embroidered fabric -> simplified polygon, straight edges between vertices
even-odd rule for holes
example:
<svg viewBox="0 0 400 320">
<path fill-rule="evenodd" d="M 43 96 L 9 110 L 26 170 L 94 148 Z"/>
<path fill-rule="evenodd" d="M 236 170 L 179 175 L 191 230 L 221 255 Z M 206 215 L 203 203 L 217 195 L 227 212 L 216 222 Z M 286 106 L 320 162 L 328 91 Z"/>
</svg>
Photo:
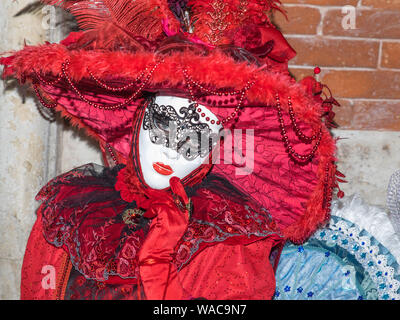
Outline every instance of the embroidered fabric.
<svg viewBox="0 0 400 320">
<path fill-rule="evenodd" d="M 354 195 L 346 197 L 342 199 L 334 201 L 332 204 L 332 214 L 346 219 L 358 225 L 361 229 L 365 229 L 370 234 L 374 237 L 393 254 L 399 264 L 400 264 L 400 235 L 395 229 L 390 216 L 385 208 L 382 207 L 369 205 L 359 194 L 354 194 Z"/>
<path fill-rule="evenodd" d="M 178 273 L 179 281 L 182 285 L 184 291 L 189 299 L 271 299 L 274 293 L 275 287 L 274 273 L 271 264 L 267 262 L 270 250 L 274 243 L 271 239 L 261 240 L 247 245 L 230 245 L 223 243 L 219 243 L 202 251 L 187 265 Z M 66 286 L 65 299 L 78 300 L 138 299 L 136 284 L 111 284 L 87 279 L 78 272 L 73 270 Z M 146 297 L 142 285 L 141 297 Z"/>
<path fill-rule="evenodd" d="M 249 243 L 260 238 L 272 237 L 279 239 L 279 234 L 274 229 L 276 228 L 274 222 L 266 209 L 260 208 L 259 212 L 250 206 L 233 202 L 222 196 L 214 193 L 209 190 L 201 188 L 197 192 L 197 196 L 192 198 L 195 211 L 195 215 L 185 234 L 178 245 L 175 263 L 180 270 L 199 250 L 216 242 L 237 243 L 237 236 Z M 213 217 L 212 221 L 209 217 Z"/>
<path fill-rule="evenodd" d="M 70 274 L 64 297 L 65 300 L 138 300 L 137 289 L 137 284 L 107 284 L 94 280 L 88 280 L 80 273 L 74 269 L 73 269 Z M 142 297 L 144 294 L 142 291 Z"/>
<path fill-rule="evenodd" d="M 274 272 L 272 267 L 268 260 L 271 248 L 275 244 L 270 237 L 247 245 L 231 245 L 224 243 L 220 243 L 216 245 L 205 249 L 198 254 L 189 264 L 179 271 L 180 280 L 184 288 L 190 292 L 193 297 L 201 297 L 214 300 L 219 299 L 235 300 L 240 299 L 271 299 L 275 290 L 275 283 Z"/>
<path fill-rule="evenodd" d="M 138 224 L 125 224 L 124 219 L 124 211 L 136 208 L 136 203 L 122 200 L 119 192 L 114 189 L 117 177 L 124 165 L 120 165 L 111 169 L 93 164 L 89 164 L 75 169 L 52 180 L 39 193 L 36 199 L 44 201 L 40 209 L 43 215 L 43 229 L 46 240 L 57 247 L 63 247 L 70 256 L 72 265 L 88 279 L 113 282 L 119 279 L 131 279 L 134 284 L 138 275 L 137 255 L 146 236 L 150 220 L 140 215 Z M 270 237 L 279 241 L 281 238 L 271 217 L 266 210 L 257 210 L 256 206 L 243 197 L 235 200 L 234 189 L 224 179 L 209 175 L 201 184 L 192 189 L 188 189 L 188 193 L 191 197 L 194 209 L 186 234 L 177 245 L 174 263 L 180 269 L 205 247 L 224 242 L 231 244 L 247 244 Z"/>
<path fill-rule="evenodd" d="M 374 219 L 380 222 L 381 231 L 376 234 L 389 233 L 391 237 L 396 236 L 386 215 L 386 222 L 376 214 L 377 208 L 370 208 L 362 202 L 358 195 L 345 200 L 346 205 L 335 200 L 333 212 L 338 215 L 333 215 L 327 227 L 319 230 L 305 243 L 301 246 L 287 244 L 283 250 L 276 274 L 277 284 L 275 299 L 285 300 L 290 299 L 348 300 L 353 299 L 363 299 L 400 300 L 400 266 L 393 252 L 396 252 L 394 245 L 399 243 L 396 237 L 391 242 L 381 236 L 382 242 L 364 228 L 349 220 L 351 218 L 358 222 L 355 212 L 362 214 L 362 221 L 369 226 Z M 368 210 L 374 214 L 367 214 Z M 369 230 L 378 230 L 373 227 Z M 342 208 L 338 209 L 339 204 Z"/>
<path fill-rule="evenodd" d="M 139 225 L 125 224 L 123 220 L 123 214 L 125 210 L 135 208 L 135 204 L 129 204 L 121 199 L 118 191 L 114 189 L 116 175 L 123 166 L 119 166 L 112 169 L 107 169 L 99 165 L 89 164 L 75 169 L 52 180 L 39 193 L 36 199 L 44 201 L 40 209 L 43 214 L 43 229 L 46 240 L 57 247 L 63 247 L 69 254 L 74 267 L 89 279 L 106 280 L 111 276 L 116 275 L 124 279 L 136 277 L 135 273 L 136 255 L 148 230 L 149 219 L 141 217 Z"/>
</svg>

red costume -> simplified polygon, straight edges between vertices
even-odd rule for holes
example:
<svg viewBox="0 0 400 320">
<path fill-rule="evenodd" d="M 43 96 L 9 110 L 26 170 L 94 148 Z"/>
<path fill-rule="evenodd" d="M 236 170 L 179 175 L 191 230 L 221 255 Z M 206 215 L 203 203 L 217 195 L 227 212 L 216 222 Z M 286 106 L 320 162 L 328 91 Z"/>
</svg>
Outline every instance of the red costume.
<svg viewBox="0 0 400 320">
<path fill-rule="evenodd" d="M 99 142 L 107 166 L 88 165 L 80 167 L 50 181 L 36 196 L 42 203 L 27 246 L 22 272 L 21 299 L 271 299 L 275 288 L 274 271 L 282 246 L 286 240 L 302 242 L 329 217 L 332 190 L 337 186 L 335 159 L 335 143 L 328 130 L 332 123 L 333 98 L 321 99 L 323 86 L 310 77 L 297 84 L 287 71 L 287 61 L 296 54 L 276 28 L 269 22 L 267 12 L 278 8 L 279 1 L 178 1 L 82 0 L 46 0 L 47 3 L 60 5 L 75 15 L 83 31 L 72 34 L 59 44 L 48 44 L 36 47 L 27 47 L 0 62 L 6 65 L 4 74 L 31 83 L 42 104 L 61 113 Z M 224 129 L 251 130 L 254 134 L 254 169 L 246 174 L 237 174 L 238 170 L 245 170 L 234 155 L 234 164 L 205 164 L 183 179 L 172 179 L 170 188 L 162 190 L 150 189 L 143 181 L 138 153 L 137 137 L 146 105 L 146 92 L 184 97 L 207 106 L 218 118 Z M 53 265 L 57 271 L 56 289 L 43 289 L 41 269 L 45 265 Z M 199 106 L 198 114 L 205 118 Z M 225 137 L 221 150 L 229 139 Z M 244 136 L 240 141 L 247 146 Z"/>
</svg>

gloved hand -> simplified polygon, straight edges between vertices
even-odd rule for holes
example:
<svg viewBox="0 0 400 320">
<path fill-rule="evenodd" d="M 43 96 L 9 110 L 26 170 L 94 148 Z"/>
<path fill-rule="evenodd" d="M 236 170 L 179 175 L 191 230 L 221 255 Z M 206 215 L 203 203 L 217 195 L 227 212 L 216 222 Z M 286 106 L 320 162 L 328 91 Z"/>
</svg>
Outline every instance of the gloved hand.
<svg viewBox="0 0 400 320">
<path fill-rule="evenodd" d="M 186 299 L 185 294 L 179 282 L 176 268 L 172 263 L 174 250 L 178 242 L 184 234 L 187 228 L 189 219 L 189 213 L 187 207 L 189 200 L 179 179 L 175 177 L 170 179 L 170 184 L 172 193 L 165 193 L 165 197 L 159 197 L 150 203 L 151 205 L 145 214 L 146 217 L 153 218 L 149 232 L 139 252 L 139 266 L 140 280 L 145 292 L 146 298 L 150 300 L 173 299 Z"/>
</svg>

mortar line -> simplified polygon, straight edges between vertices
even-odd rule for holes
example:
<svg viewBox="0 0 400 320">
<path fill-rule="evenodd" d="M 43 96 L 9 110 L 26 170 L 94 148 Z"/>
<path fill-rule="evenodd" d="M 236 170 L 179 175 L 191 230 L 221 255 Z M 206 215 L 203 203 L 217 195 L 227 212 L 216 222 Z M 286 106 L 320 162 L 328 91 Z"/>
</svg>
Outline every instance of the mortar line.
<svg viewBox="0 0 400 320">
<path fill-rule="evenodd" d="M 338 36 L 332 35 L 322 35 L 322 36 L 318 34 L 285 34 L 286 39 L 287 38 L 309 38 L 311 39 L 317 37 L 322 39 L 337 40 L 344 40 L 359 41 L 380 42 L 393 42 L 400 43 L 400 39 L 394 38 L 395 39 L 385 38 L 378 38 L 356 37 L 346 36 L 336 35 Z"/>
<path fill-rule="evenodd" d="M 376 68 L 360 67 L 345 67 L 327 66 L 323 66 L 320 68 L 324 70 L 343 71 L 371 71 L 376 72 L 377 70 Z M 289 68 L 306 69 L 312 69 L 316 66 L 314 65 L 301 65 L 289 64 L 288 66 Z"/>
</svg>

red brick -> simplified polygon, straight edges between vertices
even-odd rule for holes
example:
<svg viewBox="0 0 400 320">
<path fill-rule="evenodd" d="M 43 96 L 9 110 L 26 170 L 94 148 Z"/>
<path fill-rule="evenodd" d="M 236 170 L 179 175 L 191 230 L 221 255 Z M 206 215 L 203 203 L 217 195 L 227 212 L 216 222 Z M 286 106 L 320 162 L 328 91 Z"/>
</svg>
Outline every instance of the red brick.
<svg viewBox="0 0 400 320">
<path fill-rule="evenodd" d="M 294 38 L 288 37 L 288 40 L 291 45 L 296 51 L 297 55 L 291 62 L 291 64 L 302 65 L 307 65 L 350 67 L 366 67 L 373 68 L 377 67 L 379 52 L 379 42 L 377 41 L 350 40 L 332 39 L 327 39 L 320 37 Z"/>
<path fill-rule="evenodd" d="M 399 42 L 393 43 L 395 42 L 383 42 L 382 45 L 381 66 L 381 67 L 388 68 L 396 68 L 400 69 L 400 44 Z"/>
<path fill-rule="evenodd" d="M 392 71 L 367 71 L 327 70 L 323 70 L 322 74 L 322 82 L 329 86 L 335 97 L 342 98 L 359 98 L 382 99 L 400 99 L 400 72 Z"/>
<path fill-rule="evenodd" d="M 298 68 L 291 66 L 289 66 L 289 71 L 292 76 L 298 81 L 308 76 L 313 76 L 314 74 L 314 68 L 310 67 L 311 68 Z"/>
<path fill-rule="evenodd" d="M 335 112 L 335 116 L 334 121 L 339 125 L 339 129 L 347 129 L 351 130 L 352 129 L 357 130 L 352 127 L 352 120 L 354 112 L 353 111 L 353 106 L 352 101 L 348 100 L 340 99 L 336 100 L 340 103 L 340 107 L 334 106 L 333 112 L 334 111 Z"/>
<path fill-rule="evenodd" d="M 358 9 L 356 11 L 356 29 L 344 29 L 342 26 L 342 21 L 345 16 L 340 10 L 332 9 L 327 12 L 324 18 L 323 25 L 323 35 L 330 35 L 352 37 L 381 38 L 396 39 L 400 38 L 400 26 L 399 22 L 400 16 L 398 11 L 392 10 L 382 10 L 378 9 L 374 10 Z"/>
<path fill-rule="evenodd" d="M 400 10 L 400 0 L 362 0 L 362 5 L 365 6 L 376 8 L 380 8 L 394 10 Z"/>
<path fill-rule="evenodd" d="M 340 129 L 357 130 L 389 130 L 396 131 L 400 130 L 400 101 L 384 101 L 352 100 L 354 101 L 346 100 L 339 100 L 341 107 L 335 107 L 334 110 L 336 114 L 335 119 L 336 123 L 338 123 Z"/>
<path fill-rule="evenodd" d="M 317 34 L 317 28 L 320 23 L 321 15 L 318 9 L 296 6 L 286 8 L 288 20 L 279 12 L 275 13 L 272 20 L 279 28 L 283 34 Z"/>
</svg>

